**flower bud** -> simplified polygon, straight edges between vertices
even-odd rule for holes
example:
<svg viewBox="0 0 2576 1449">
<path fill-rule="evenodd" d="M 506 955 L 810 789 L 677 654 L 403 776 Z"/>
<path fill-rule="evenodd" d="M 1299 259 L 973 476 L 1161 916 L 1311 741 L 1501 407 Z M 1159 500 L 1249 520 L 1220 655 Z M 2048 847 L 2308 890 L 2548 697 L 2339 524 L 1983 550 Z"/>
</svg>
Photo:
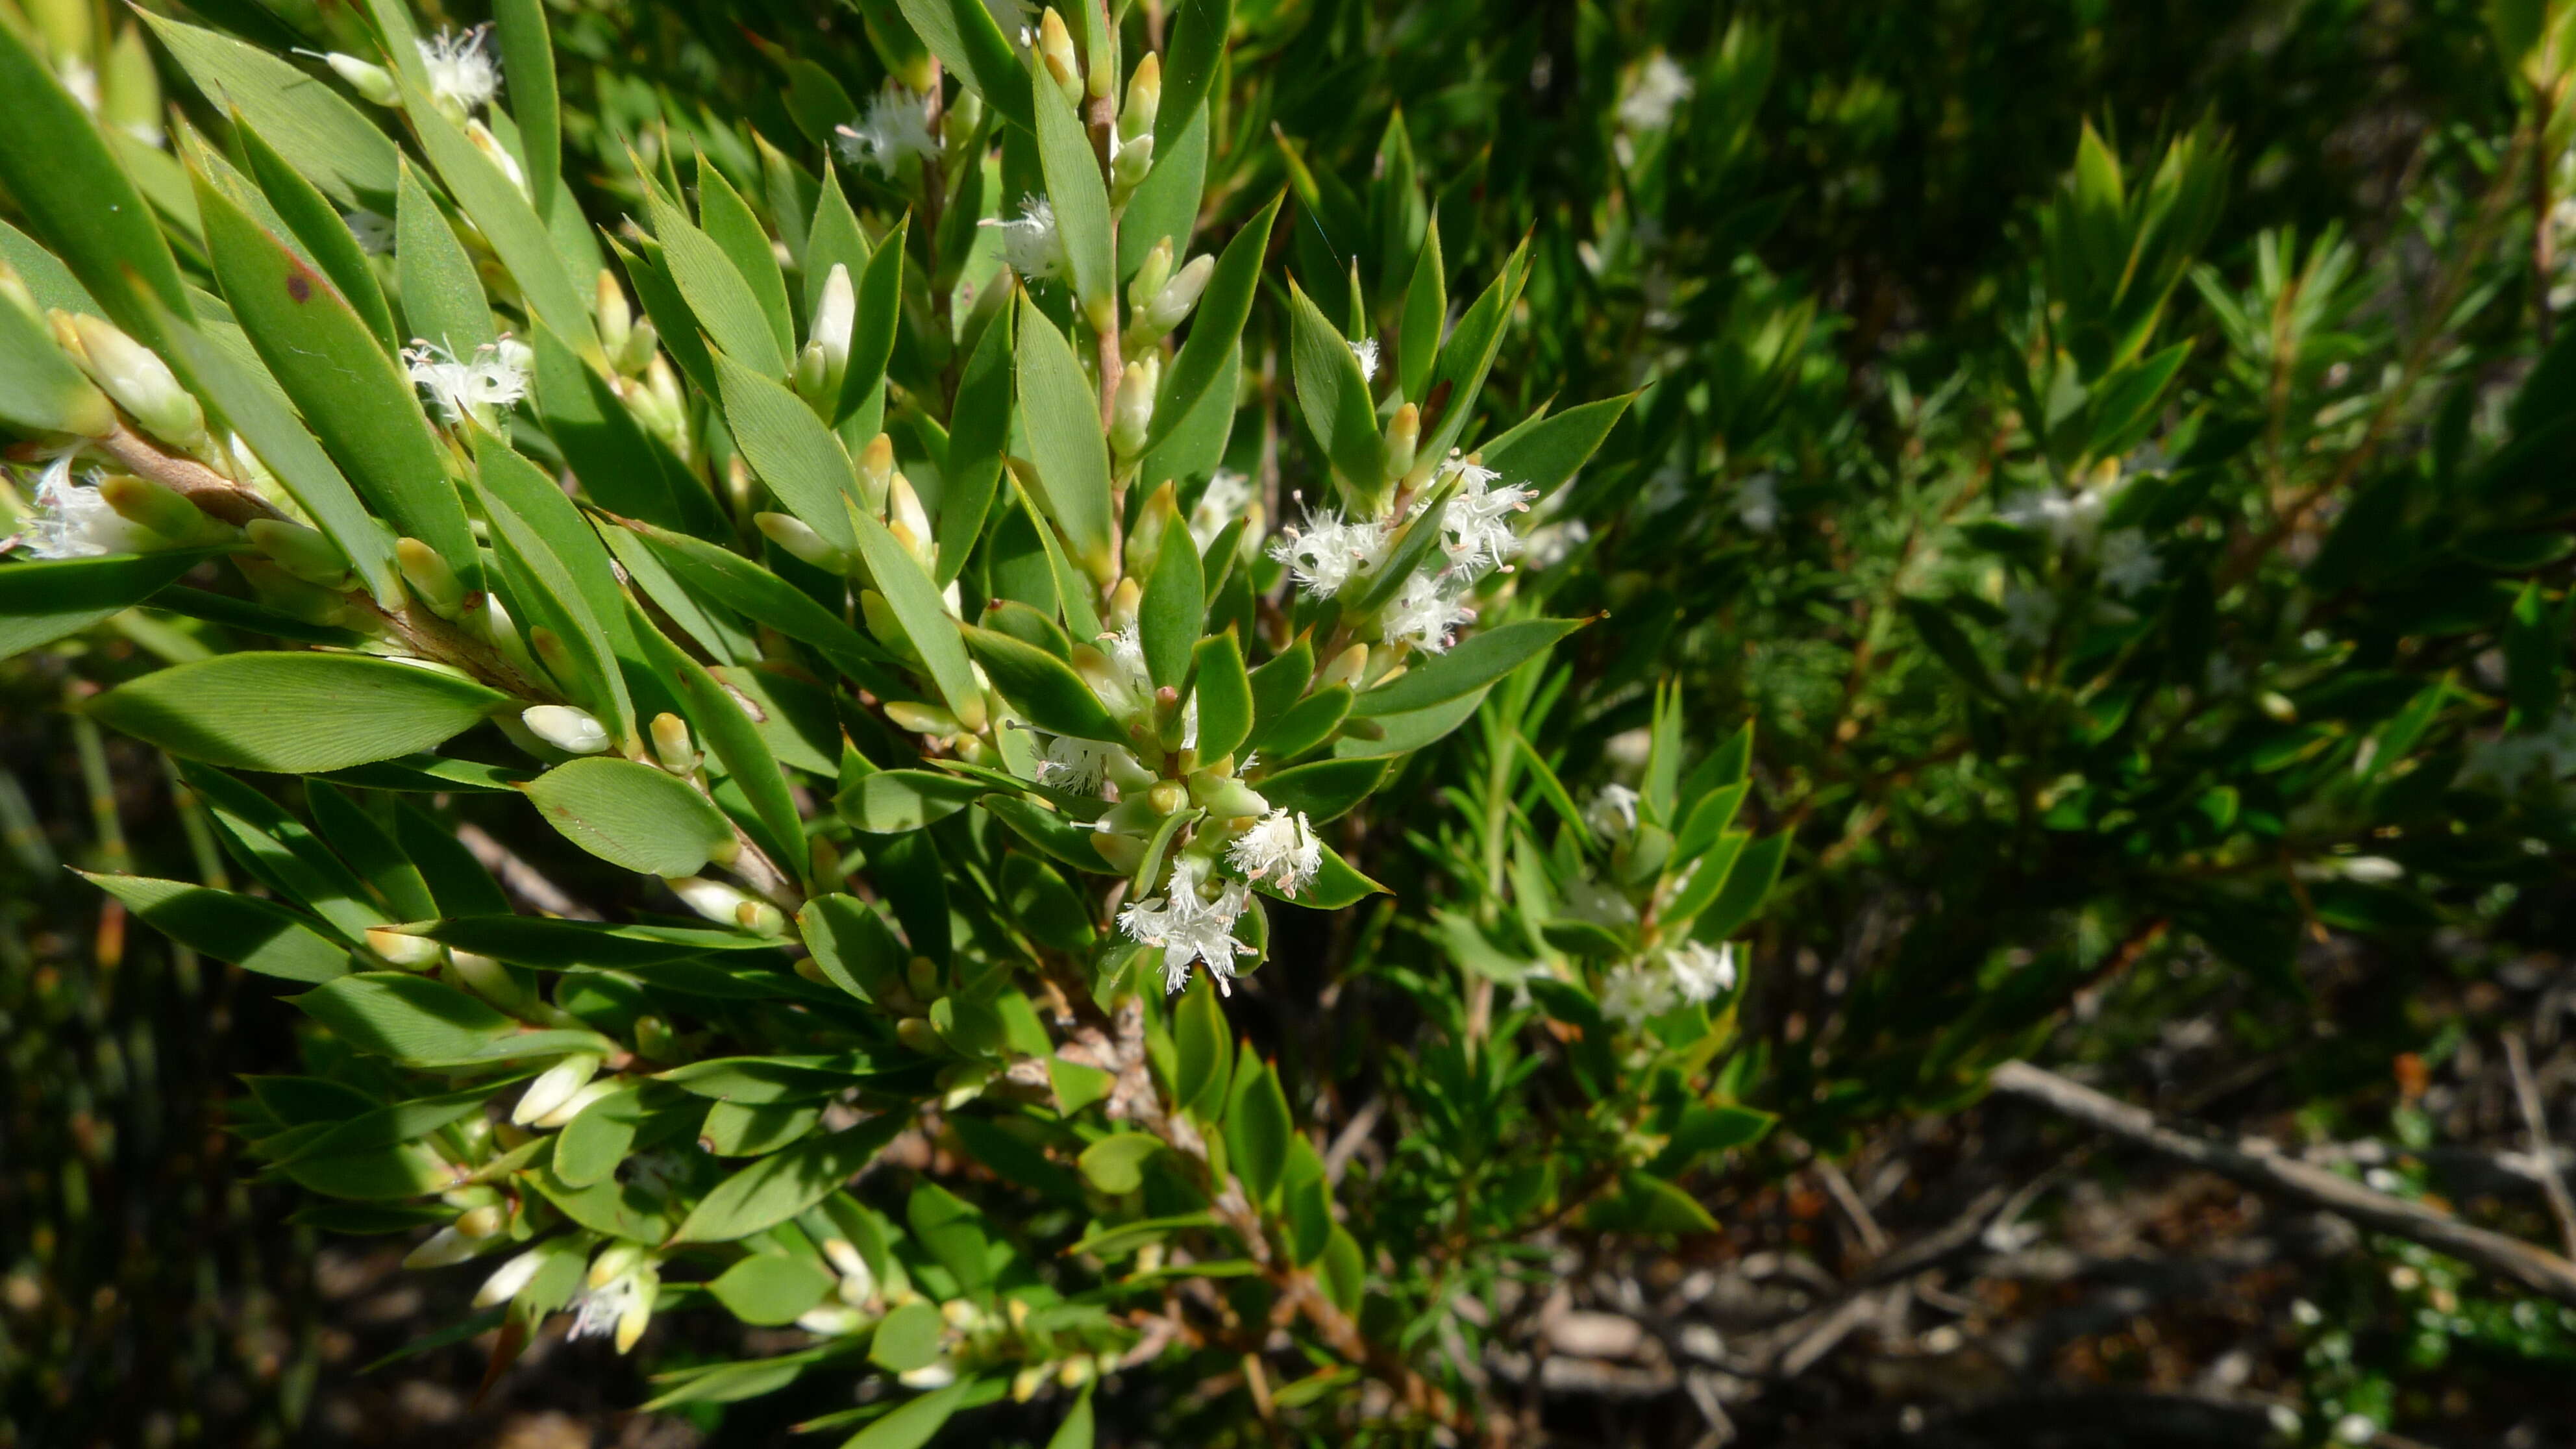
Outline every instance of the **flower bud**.
<svg viewBox="0 0 2576 1449">
<path fill-rule="evenodd" d="M 1212 770 L 1202 770 L 1191 775 L 1187 781 L 1190 799 L 1219 819 L 1262 816 L 1270 812 L 1269 802 L 1231 774 L 1219 774 Z"/>
<path fill-rule="evenodd" d="M 399 93 L 392 76 L 382 67 L 345 53 L 333 52 L 323 57 L 327 65 L 362 98 L 381 107 L 396 107 L 399 103 Z"/>
<path fill-rule="evenodd" d="M 442 1228 L 410 1252 L 402 1261 L 402 1266 L 413 1269 L 424 1269 L 448 1266 L 465 1261 L 477 1255 L 485 1240 L 465 1235 L 452 1226 Z"/>
<path fill-rule="evenodd" d="M 685 777 L 693 774 L 699 762 L 686 722 L 674 714 L 666 712 L 655 715 L 648 729 L 659 760 L 668 773 Z"/>
<path fill-rule="evenodd" d="M 848 360 L 855 319 L 855 293 L 852 279 L 845 264 L 834 263 L 827 278 L 818 301 L 808 340 L 820 346 L 829 366 L 831 383 L 837 387 Z"/>
<path fill-rule="evenodd" d="M 664 1019 L 655 1015 L 645 1015 L 636 1019 L 633 1029 L 637 1050 L 640 1055 L 658 1062 L 677 1061 L 679 1056 L 679 1044 L 675 1033 Z"/>
<path fill-rule="evenodd" d="M 529 1125 L 543 1129 L 558 1129 L 569 1124 L 593 1103 L 622 1089 L 622 1083 L 614 1076 L 595 1080 L 581 1087 L 552 1110 Z"/>
<path fill-rule="evenodd" d="M 645 1250 L 641 1244 L 620 1240 L 603 1249 L 593 1260 L 585 1276 L 585 1285 L 593 1290 L 605 1288 L 635 1268 L 642 1262 Z"/>
<path fill-rule="evenodd" d="M 512 973 L 506 965 L 494 958 L 464 951 L 449 950 L 448 965 L 455 978 L 476 995 L 506 1011 L 521 1013 L 535 1005 L 534 993 Z"/>
<path fill-rule="evenodd" d="M 367 929 L 363 935 L 368 949 L 389 964 L 404 969 L 421 970 L 437 964 L 444 949 L 437 941 L 387 928 L 380 927 Z"/>
<path fill-rule="evenodd" d="M 619 371 L 630 374 L 645 371 L 657 361 L 658 332 L 650 318 L 636 319 L 620 350 L 613 355 Z M 666 363 L 663 368 L 664 378 L 668 379 L 668 367 Z M 676 393 L 675 382 L 665 392 Z"/>
<path fill-rule="evenodd" d="M 1128 364 L 1122 371 L 1115 395 L 1109 439 L 1115 452 L 1122 459 L 1131 457 L 1141 450 L 1147 438 L 1154 413 L 1156 369 L 1150 356 Z"/>
<path fill-rule="evenodd" d="M 1185 264 L 1139 312 L 1136 327 L 1152 338 L 1159 338 L 1187 318 L 1204 292 L 1213 271 L 1214 259 L 1202 254 Z"/>
<path fill-rule="evenodd" d="M 945 1055 L 945 1048 L 937 1032 L 928 1019 L 923 1017 L 905 1017 L 898 1021 L 896 1030 L 899 1041 L 910 1050 L 923 1055 Z"/>
<path fill-rule="evenodd" d="M 1369 651 L 1367 645 L 1355 643 L 1326 664 L 1316 683 L 1318 689 L 1341 685 L 1355 688 L 1368 663 Z"/>
<path fill-rule="evenodd" d="M 196 399 L 182 388 L 161 358 L 105 320 L 85 315 L 71 315 L 69 324 L 79 339 L 78 360 L 102 390 L 155 437 L 180 448 L 194 449 L 206 439 L 204 413 Z"/>
<path fill-rule="evenodd" d="M 1131 78 L 1124 107 L 1119 119 L 1119 136 L 1122 141 L 1132 141 L 1154 131 L 1162 89 L 1161 65 L 1158 54 L 1149 51 L 1138 64 Z"/>
<path fill-rule="evenodd" d="M 1048 72 L 1069 104 L 1079 107 L 1084 95 L 1080 64 L 1071 35 L 1062 18 L 1051 5 L 1042 14 L 1039 27 L 1039 51 Z"/>
<path fill-rule="evenodd" d="M 444 559 L 426 543 L 415 538 L 405 537 L 397 540 L 395 546 L 396 562 L 412 593 L 435 614 L 453 620 L 465 602 L 465 591 L 461 581 Z"/>
<path fill-rule="evenodd" d="M 735 886 L 703 877 L 665 878 L 665 884 L 691 909 L 704 918 L 727 925 L 738 925 L 738 913 L 744 905 L 756 904 L 755 898 Z"/>
<path fill-rule="evenodd" d="M 200 511 L 182 495 L 167 486 L 138 477 L 119 475 L 107 478 L 98 486 L 99 495 L 120 517 L 179 543 L 206 541 L 230 531 Z"/>
<path fill-rule="evenodd" d="M 799 396 L 814 404 L 828 404 L 828 363 L 820 342 L 807 342 L 797 355 L 792 375 L 793 386 Z"/>
<path fill-rule="evenodd" d="M 612 270 L 602 267 L 595 280 L 595 312 L 603 349 L 610 358 L 617 357 L 625 345 L 633 325 L 633 312 Z"/>
<path fill-rule="evenodd" d="M 538 705 L 522 711 L 520 718 L 530 731 L 550 745 L 569 754 L 580 755 L 596 754 L 608 749 L 609 738 L 601 722 L 586 711 L 572 706 Z"/>
<path fill-rule="evenodd" d="M 1406 476 L 1414 468 L 1420 433 L 1420 410 L 1415 404 L 1409 402 L 1400 406 L 1390 420 L 1385 439 L 1385 479 L 1391 483 Z"/>
<path fill-rule="evenodd" d="M 953 1363 L 944 1358 L 897 1375 L 898 1381 L 909 1388 L 926 1391 L 944 1388 L 956 1382 L 957 1370 Z"/>
<path fill-rule="evenodd" d="M 617 1323 L 614 1340 L 618 1353 L 623 1354 L 631 1351 L 649 1325 L 659 1285 L 658 1270 L 649 1263 L 634 1269 L 635 1286 Z"/>
<path fill-rule="evenodd" d="M 337 547 L 320 531 L 282 519 L 254 519 L 244 527 L 250 542 L 291 574 L 322 587 L 340 590 L 349 586 L 349 567 Z"/>
<path fill-rule="evenodd" d="M 790 515 L 762 511 L 754 516 L 754 524 L 763 534 L 785 551 L 811 565 L 837 575 L 849 574 L 851 561 L 848 553 L 824 538 L 804 522 Z"/>
<path fill-rule="evenodd" d="M 891 437 L 879 432 L 863 449 L 858 463 L 863 502 L 872 513 L 881 518 L 884 514 L 894 469 L 894 455 Z"/>
<path fill-rule="evenodd" d="M 963 723 L 945 709 L 915 701 L 889 701 L 883 706 L 887 717 L 900 728 L 908 732 L 938 737 L 952 736 L 968 732 Z"/>
<path fill-rule="evenodd" d="M 517 159 L 504 147 L 480 119 L 468 119 L 463 127 L 467 138 L 524 197 L 528 194 L 528 184 Z"/>
<path fill-rule="evenodd" d="M 47 320 L 44 311 L 18 272 L 4 260 L 0 260 L 0 302 L 13 306 L 31 320 L 44 326 Z"/>
<path fill-rule="evenodd" d="M 897 471 L 891 479 L 887 500 L 889 529 L 928 570 L 935 564 L 936 544 L 930 521 L 916 491 L 903 474 Z"/>
<path fill-rule="evenodd" d="M 1172 273 L 1174 252 L 1172 238 L 1166 235 L 1155 242 L 1130 282 L 1127 295 L 1131 309 L 1141 315 L 1169 282 Z"/>
<path fill-rule="evenodd" d="M 524 1126 L 534 1124 L 556 1111 L 592 1080 L 603 1060 L 597 1055 L 581 1053 L 566 1056 L 531 1082 L 514 1108 L 510 1119 L 514 1124 Z"/>
<path fill-rule="evenodd" d="M 1052 1363 L 1025 1366 L 1013 1377 L 1010 1392 L 1013 1402 L 1028 1403 L 1053 1375 L 1055 1369 Z"/>
<path fill-rule="evenodd" d="M 513 1299 L 532 1282 L 552 1254 L 548 1248 L 540 1247 L 531 1249 L 512 1258 L 489 1276 L 475 1294 L 472 1305 L 478 1309 L 489 1308 Z"/>
<path fill-rule="evenodd" d="M 983 103 L 980 95 L 972 89 L 962 89 L 948 103 L 942 116 L 941 135 L 944 146 L 953 153 L 970 144 L 983 119 Z"/>
<path fill-rule="evenodd" d="M 810 1333 L 826 1337 L 839 1337 L 855 1334 L 875 1323 L 875 1317 L 851 1306 L 828 1303 L 810 1310 L 795 1320 L 796 1326 Z"/>
<path fill-rule="evenodd" d="M 306 622 L 327 626 L 341 626 L 346 602 L 342 596 L 293 576 L 262 556 L 240 555 L 233 561 L 262 603 Z M 128 546 L 142 552 L 155 545 L 137 541 Z"/>
<path fill-rule="evenodd" d="M 1133 193 L 1151 171 L 1154 154 L 1155 138 L 1150 133 L 1119 145 L 1111 169 L 1111 189 L 1113 201 L 1120 200 Z"/>
<path fill-rule="evenodd" d="M 505 1229 L 508 1223 L 508 1213 L 498 1205 L 485 1205 L 476 1207 L 462 1214 L 453 1225 L 461 1237 L 477 1240 L 487 1239 Z"/>
<path fill-rule="evenodd" d="M 1148 791 L 1147 801 L 1150 809 L 1158 816 L 1168 816 L 1180 810 L 1188 802 L 1188 792 L 1180 782 L 1165 780 L 1157 783 Z"/>
</svg>

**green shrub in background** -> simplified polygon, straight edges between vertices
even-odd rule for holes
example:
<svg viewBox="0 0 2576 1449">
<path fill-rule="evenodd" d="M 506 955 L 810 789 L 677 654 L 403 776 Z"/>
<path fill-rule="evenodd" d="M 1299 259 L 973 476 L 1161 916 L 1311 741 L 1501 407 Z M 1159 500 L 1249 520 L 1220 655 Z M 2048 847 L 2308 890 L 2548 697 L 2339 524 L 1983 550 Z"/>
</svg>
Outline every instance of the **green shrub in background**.
<svg viewBox="0 0 2576 1449">
<path fill-rule="evenodd" d="M 2339 177 L 2290 153 L 2392 101 L 2276 114 L 2252 61 L 2217 66 L 2209 124 L 2147 59 L 2102 89 L 2170 122 L 2145 145 L 2119 102 L 1999 107 L 2002 19 L 1707 16 L 1689 7 L 1187 6 L 1045 15 L 908 0 L 828 14 L 498 5 L 489 33 L 392 8 L 203 7 L 69 40 L 46 14 L 10 32 L 0 180 L 12 201 L 0 395 L 34 515 L 0 581 L 0 636 L 14 653 L 109 622 L 172 667 L 87 656 L 91 718 L 167 750 L 242 882 L 99 876 L 129 909 L 194 951 L 309 984 L 307 1063 L 253 1079 L 240 1129 L 325 1229 L 415 1232 L 423 1266 L 475 1260 L 505 1356 L 554 1316 L 629 1348 L 656 1312 L 719 1312 L 812 1335 L 786 1356 L 681 1369 L 658 1387 L 671 1406 L 867 1382 L 857 1442 L 906 1442 L 1004 1393 L 1088 1406 L 1095 1378 L 1229 1385 L 1168 1421 L 1474 1432 L 1483 1359 L 1550 1246 L 1709 1230 L 1710 1185 L 1774 1120 L 1839 1153 L 1903 1114 L 1961 1106 L 2092 992 L 2131 1008 L 2077 1048 L 2102 1053 L 2238 979 L 2297 1002 L 2300 940 L 2339 930 L 2403 945 L 2448 920 L 2528 940 L 2561 848 L 2565 359 L 2544 359 L 2562 134 L 2555 17 L 2408 15 L 2446 109 L 2372 231 L 2341 227 Z M 527 916 L 452 833 L 469 810 L 623 924 Z M 2269 54 L 2329 70 L 2372 37 L 2311 6 Z M 2387 1022 L 2318 1054 L 2346 1077 L 2411 1035 Z M 165 128 L 149 48 L 184 85 Z"/>
</svg>

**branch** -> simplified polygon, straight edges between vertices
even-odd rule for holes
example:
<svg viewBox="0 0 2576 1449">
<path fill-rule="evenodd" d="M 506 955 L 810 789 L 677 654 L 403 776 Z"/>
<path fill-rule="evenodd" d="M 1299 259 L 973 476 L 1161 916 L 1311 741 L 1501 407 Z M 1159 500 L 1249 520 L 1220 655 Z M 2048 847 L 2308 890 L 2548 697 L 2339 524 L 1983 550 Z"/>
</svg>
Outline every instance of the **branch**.
<svg viewBox="0 0 2576 1449">
<path fill-rule="evenodd" d="M 2268 1146 L 2228 1145 L 2159 1121 L 2151 1112 L 2124 1103 L 2027 1062 L 2009 1061 L 1994 1070 L 1990 1080 L 1995 1090 L 2029 1100 L 2131 1143 L 2216 1173 L 2252 1188 L 2284 1196 L 2343 1216 L 2364 1227 L 2431 1247 L 2565 1305 L 2576 1306 L 2576 1263 L 2517 1239 L 2463 1223 L 2447 1214 L 2361 1186 L 2330 1171 L 2284 1156 Z"/>
<path fill-rule="evenodd" d="M 2576 1205 L 2555 1162 L 2544 1101 L 2529 1061 L 2527 1049 L 2519 1031 L 2506 1031 L 2503 1036 L 2504 1051 L 2518 1105 L 2528 1131 L 2530 1150 L 2539 1170 L 2534 1174 L 2546 1197 L 2568 1253 L 2576 1256 Z"/>
</svg>

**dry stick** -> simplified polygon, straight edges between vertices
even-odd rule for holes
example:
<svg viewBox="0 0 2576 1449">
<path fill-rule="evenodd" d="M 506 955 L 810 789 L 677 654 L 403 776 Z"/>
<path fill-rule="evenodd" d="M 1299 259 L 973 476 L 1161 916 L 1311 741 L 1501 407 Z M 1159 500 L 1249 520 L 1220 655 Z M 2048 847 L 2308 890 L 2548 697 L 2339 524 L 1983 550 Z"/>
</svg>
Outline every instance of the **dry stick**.
<svg viewBox="0 0 2576 1449">
<path fill-rule="evenodd" d="M 2099 1130 L 2259 1190 L 2276 1193 L 2343 1216 L 2364 1227 L 2416 1242 L 2513 1281 L 2562 1304 L 2576 1306 L 2576 1263 L 2506 1235 L 2471 1226 L 2438 1211 L 2363 1187 L 2330 1171 L 2255 1145 L 2231 1146 L 2161 1122 L 2148 1110 L 2124 1103 L 2027 1062 L 2010 1060 L 1994 1070 L 1990 1083 L 1998 1091 L 2030 1100 Z"/>
<path fill-rule="evenodd" d="M 2561 1233 L 2562 1242 L 2571 1257 L 2576 1257 L 2576 1204 L 2555 1161 L 2555 1150 L 2550 1135 L 2546 1108 L 2529 1060 L 2527 1049 L 2519 1032 L 2510 1030 L 2503 1033 L 2503 1046 L 2517 1102 L 2527 1128 L 2537 1178 Z"/>
</svg>

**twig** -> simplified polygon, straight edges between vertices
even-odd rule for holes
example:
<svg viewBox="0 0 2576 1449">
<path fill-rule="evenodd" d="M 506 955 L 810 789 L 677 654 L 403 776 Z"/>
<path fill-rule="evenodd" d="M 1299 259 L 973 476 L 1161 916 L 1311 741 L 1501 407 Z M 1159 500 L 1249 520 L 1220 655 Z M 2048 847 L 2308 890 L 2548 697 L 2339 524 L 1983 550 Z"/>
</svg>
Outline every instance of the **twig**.
<svg viewBox="0 0 2576 1449">
<path fill-rule="evenodd" d="M 2267 1146 L 2230 1146 L 2163 1123 L 2145 1109 L 2131 1106 L 2026 1062 L 2010 1060 L 1994 1070 L 1990 1080 L 1995 1090 L 2027 1099 L 2124 1140 L 2261 1190 L 2276 1193 L 2341 1215 L 2366 1228 L 2428 1246 L 2564 1304 L 2576 1306 L 2576 1263 L 2517 1239 L 2460 1222 L 2447 1214 L 2366 1188 L 2325 1169 L 2287 1157 Z"/>
<path fill-rule="evenodd" d="M 1337 1185 L 1349 1162 L 1374 1129 L 1384 1112 L 1385 1103 L 1383 1096 L 1373 1097 L 1358 1110 L 1335 1138 L 1323 1158 L 1328 1184 Z"/>
<path fill-rule="evenodd" d="M 486 869 L 492 871 L 511 894 L 538 910 L 560 918 L 598 922 L 603 917 L 566 894 L 533 867 L 470 822 L 458 825 L 457 837 Z"/>
<path fill-rule="evenodd" d="M 2521 1034 L 2508 1029 L 2501 1037 L 2514 1091 L 2528 1133 L 2530 1149 L 2538 1169 L 2535 1174 L 2560 1230 L 2562 1242 L 2571 1258 L 2576 1258 L 2576 1198 L 2571 1198 L 2565 1179 L 2555 1164 L 2546 1108 Z"/>
<path fill-rule="evenodd" d="M 205 513 L 238 527 L 260 518 L 277 519 L 285 516 L 256 492 L 239 485 L 194 459 L 165 453 L 148 440 L 120 423 L 114 431 L 94 442 L 129 471 L 177 491 Z"/>
</svg>

